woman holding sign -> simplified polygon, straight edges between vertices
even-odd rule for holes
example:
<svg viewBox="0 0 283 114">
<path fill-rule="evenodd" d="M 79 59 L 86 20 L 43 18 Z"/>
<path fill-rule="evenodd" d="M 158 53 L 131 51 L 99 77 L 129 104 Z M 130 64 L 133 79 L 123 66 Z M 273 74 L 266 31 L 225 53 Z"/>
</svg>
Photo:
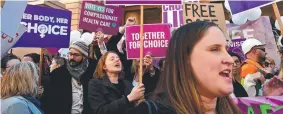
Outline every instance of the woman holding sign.
<svg viewBox="0 0 283 114">
<path fill-rule="evenodd" d="M 167 52 L 163 75 L 160 78 L 159 83 L 155 92 L 156 94 L 150 102 L 145 102 L 138 105 L 132 113 L 137 114 L 213 114 L 241 114 L 241 112 L 233 101 L 229 96 L 233 92 L 232 75 L 231 76 L 232 70 L 233 60 L 227 51 L 227 44 L 226 39 L 223 33 L 216 24 L 210 22 L 198 21 L 180 27 L 174 34 L 171 39 Z"/>
<path fill-rule="evenodd" d="M 92 80 L 90 80 L 89 85 L 89 90 L 88 97 L 90 105 L 92 109 L 95 114 L 124 114 L 129 110 L 134 107 L 136 102 L 143 98 L 144 94 L 144 85 L 141 83 L 134 87 L 131 84 L 131 83 L 123 79 L 123 75 L 122 68 L 123 66 L 118 55 L 114 52 L 109 51 L 103 55 L 99 61 L 97 66 Z"/>
</svg>

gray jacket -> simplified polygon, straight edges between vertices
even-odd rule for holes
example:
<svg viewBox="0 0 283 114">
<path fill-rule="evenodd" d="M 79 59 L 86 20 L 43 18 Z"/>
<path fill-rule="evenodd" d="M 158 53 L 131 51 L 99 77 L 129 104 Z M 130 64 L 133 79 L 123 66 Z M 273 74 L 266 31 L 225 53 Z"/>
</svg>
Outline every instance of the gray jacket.
<svg viewBox="0 0 283 114">
<path fill-rule="evenodd" d="M 38 108 L 31 102 L 21 96 L 13 96 L 15 97 L 11 97 L 6 99 L 1 99 L 1 114 L 42 114 Z"/>
</svg>

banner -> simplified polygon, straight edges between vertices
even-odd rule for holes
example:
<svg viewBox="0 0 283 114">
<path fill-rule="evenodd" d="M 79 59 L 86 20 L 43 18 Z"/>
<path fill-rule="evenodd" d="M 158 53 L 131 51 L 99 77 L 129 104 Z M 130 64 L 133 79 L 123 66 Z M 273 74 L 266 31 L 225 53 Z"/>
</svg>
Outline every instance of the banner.
<svg viewBox="0 0 283 114">
<path fill-rule="evenodd" d="M 109 5 L 159 5 L 163 4 L 161 5 L 166 4 L 182 4 L 182 0 L 106 0 L 106 4 Z"/>
<path fill-rule="evenodd" d="M 244 38 L 248 39 L 249 38 L 253 38 L 257 39 L 263 43 L 265 43 L 266 44 L 265 49 L 266 47 L 267 56 L 273 58 L 278 69 L 280 65 L 280 55 L 278 54 L 278 50 L 276 45 L 275 38 L 273 34 L 271 24 L 268 16 L 263 16 L 258 19 L 259 20 L 248 22 L 245 24 L 238 26 L 240 25 L 231 24 L 227 24 L 227 28 L 228 34 L 232 40 L 235 39 Z"/>
<path fill-rule="evenodd" d="M 197 21 L 210 21 L 215 23 L 224 31 L 226 31 L 226 26 L 224 12 L 222 4 L 210 3 L 185 3 L 183 4 L 184 14 L 184 23 L 189 23 Z"/>
<path fill-rule="evenodd" d="M 256 0 L 258 1 L 252 0 L 228 0 L 228 2 L 230 6 L 231 12 L 233 15 L 243 12 L 247 11 L 251 9 L 258 8 L 271 4 L 275 2 L 280 1 L 281 0 Z"/>
<path fill-rule="evenodd" d="M 229 51 L 233 52 L 239 56 L 240 56 L 241 61 L 245 61 L 246 57 L 242 50 L 241 45 L 242 47 L 242 43 L 247 39 L 243 38 L 239 38 L 241 39 L 233 39 L 232 41 L 228 43 L 229 49 Z"/>
<path fill-rule="evenodd" d="M 1 58 L 5 56 L 7 53 L 15 44 L 21 37 L 26 31 L 26 27 L 24 25 L 20 25 L 19 29 L 18 27 L 18 32 L 14 35 L 12 35 L 16 37 L 13 38 L 2 32 L 1 35 Z"/>
<path fill-rule="evenodd" d="M 172 28 L 176 28 L 182 26 L 184 24 L 183 11 L 183 6 L 181 5 L 163 5 L 162 8 L 162 23 L 167 23 L 172 25 Z"/>
<path fill-rule="evenodd" d="M 243 114 L 283 114 L 278 112 L 282 112 L 283 108 L 283 96 L 267 96 L 265 97 L 243 97 L 235 98 L 234 100 L 235 102 L 238 106 L 243 112 Z"/>
<path fill-rule="evenodd" d="M 67 47 L 69 46 L 70 36 L 71 16 L 71 12 L 67 10 L 63 10 L 45 7 L 44 6 L 28 5 L 23 16 L 21 23 L 27 27 L 27 31 L 22 37 L 15 45 L 14 47 L 51 47 L 62 48 Z"/>
<path fill-rule="evenodd" d="M 103 33 L 107 34 L 116 35 L 118 32 L 121 21 L 122 20 L 124 11 L 123 8 L 118 7 L 114 6 L 104 6 L 104 5 L 94 1 L 83 1 L 81 11 L 79 26 L 80 29 L 89 30 L 87 31 L 95 32 L 99 29 L 103 31 Z"/>
<path fill-rule="evenodd" d="M 24 1 L 16 1 L 18 2 L 12 1 L 7 0 L 3 2 L 1 1 L 4 5 L 1 12 L 1 32 L 9 36 L 14 38 L 17 31 L 19 30 L 21 18 L 24 12 L 27 5 L 28 0 Z"/>
<path fill-rule="evenodd" d="M 144 54 L 142 55 L 150 54 L 152 57 L 157 58 L 162 58 L 166 56 L 166 51 L 169 44 L 170 36 L 170 25 L 168 24 L 145 24 L 144 27 L 144 43 L 143 48 L 144 48 L 143 52 Z M 127 55 L 128 59 L 136 59 L 140 57 L 140 26 L 136 25 L 134 26 L 132 26 L 126 27 L 126 43 Z"/>
</svg>

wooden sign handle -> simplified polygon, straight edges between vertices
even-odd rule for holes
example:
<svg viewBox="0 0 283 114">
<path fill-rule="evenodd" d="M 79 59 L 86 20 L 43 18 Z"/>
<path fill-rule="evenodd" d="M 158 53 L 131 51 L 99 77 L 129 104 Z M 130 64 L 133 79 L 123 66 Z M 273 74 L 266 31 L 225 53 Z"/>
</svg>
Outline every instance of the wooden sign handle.
<svg viewBox="0 0 283 114">
<path fill-rule="evenodd" d="M 139 67 L 140 65 L 139 70 L 139 82 L 142 83 L 143 75 L 143 41 L 144 43 L 143 39 L 144 41 L 143 36 L 144 31 L 143 30 L 143 25 L 144 19 L 143 21 L 144 17 L 144 7 L 142 4 L 140 7 L 140 62 Z"/>
<path fill-rule="evenodd" d="M 278 22 L 281 33 L 282 36 L 283 34 L 283 25 L 280 15 L 276 2 L 272 4 L 274 12 L 275 15 Z"/>
<path fill-rule="evenodd" d="M 44 49 L 42 48 L 40 48 L 40 59 L 39 68 L 40 68 L 39 72 L 39 76 L 38 83 L 40 87 L 41 85 L 41 83 L 43 71 L 43 64 L 44 60 L 43 62 L 44 53 Z"/>
</svg>

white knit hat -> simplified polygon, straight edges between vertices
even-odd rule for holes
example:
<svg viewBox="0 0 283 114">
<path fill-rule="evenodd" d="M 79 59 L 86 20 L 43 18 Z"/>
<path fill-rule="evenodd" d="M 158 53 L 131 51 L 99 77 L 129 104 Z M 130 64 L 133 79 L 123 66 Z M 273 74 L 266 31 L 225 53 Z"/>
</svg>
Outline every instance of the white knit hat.
<svg viewBox="0 0 283 114">
<path fill-rule="evenodd" d="M 89 48 L 88 46 L 85 42 L 81 41 L 76 41 L 72 43 L 69 48 L 70 50 L 72 48 L 77 50 L 81 52 L 85 57 L 88 57 L 88 54 L 89 50 L 88 52 Z"/>
</svg>

